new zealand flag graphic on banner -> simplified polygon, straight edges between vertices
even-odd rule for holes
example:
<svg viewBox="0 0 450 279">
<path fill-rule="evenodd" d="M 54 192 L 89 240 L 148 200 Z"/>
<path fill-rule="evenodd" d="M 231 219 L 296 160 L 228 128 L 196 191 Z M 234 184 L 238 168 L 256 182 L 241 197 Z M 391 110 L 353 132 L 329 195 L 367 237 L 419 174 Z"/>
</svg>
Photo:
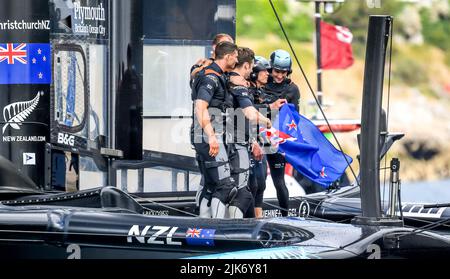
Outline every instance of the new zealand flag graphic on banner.
<svg viewBox="0 0 450 279">
<path fill-rule="evenodd" d="M 0 43 L 0 84 L 51 84 L 51 65 L 50 44 L 19 43 Z"/>
</svg>

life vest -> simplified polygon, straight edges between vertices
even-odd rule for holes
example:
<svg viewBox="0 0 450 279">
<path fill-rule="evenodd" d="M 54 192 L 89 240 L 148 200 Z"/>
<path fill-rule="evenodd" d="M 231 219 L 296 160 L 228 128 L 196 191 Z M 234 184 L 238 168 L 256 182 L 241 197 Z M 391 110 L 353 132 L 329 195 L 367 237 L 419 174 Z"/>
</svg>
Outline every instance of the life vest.
<svg viewBox="0 0 450 279">
<path fill-rule="evenodd" d="M 266 103 L 272 103 L 279 99 L 286 99 L 287 97 L 287 88 L 293 83 L 291 79 L 286 79 L 280 84 L 275 85 L 277 86 L 273 86 L 274 83 L 270 82 L 265 86 L 264 91 L 265 95 Z"/>
<path fill-rule="evenodd" d="M 191 134 L 191 138 L 192 144 L 194 141 L 194 137 L 200 136 L 198 124 L 195 120 L 195 102 L 194 102 L 197 98 L 198 91 L 201 81 L 209 75 L 213 75 L 216 79 L 217 84 L 218 92 L 215 91 L 209 103 L 208 110 L 212 108 L 218 108 L 222 113 L 221 117 L 217 119 L 216 115 L 212 114 L 210 115 L 211 119 L 211 123 L 214 128 L 215 132 L 223 134 L 225 140 L 225 130 L 224 130 L 227 120 L 227 110 L 233 107 L 233 98 L 227 87 L 227 81 L 224 75 L 219 73 L 216 71 L 207 67 L 198 73 L 195 77 L 192 83 L 191 99 L 193 100 L 192 107 L 192 117 Z M 218 126 L 214 125 L 218 123 Z"/>
<path fill-rule="evenodd" d="M 208 75 L 214 75 L 217 79 L 219 89 L 220 87 L 223 91 L 222 94 L 214 94 L 209 104 L 209 108 L 217 108 L 221 109 L 221 111 L 225 113 L 227 109 L 233 107 L 233 100 L 231 95 L 228 90 L 227 82 L 223 75 L 214 70 L 209 68 L 205 68 L 199 72 L 194 78 L 192 85 L 191 98 L 192 101 L 196 101 L 197 97 L 200 81 Z"/>
</svg>

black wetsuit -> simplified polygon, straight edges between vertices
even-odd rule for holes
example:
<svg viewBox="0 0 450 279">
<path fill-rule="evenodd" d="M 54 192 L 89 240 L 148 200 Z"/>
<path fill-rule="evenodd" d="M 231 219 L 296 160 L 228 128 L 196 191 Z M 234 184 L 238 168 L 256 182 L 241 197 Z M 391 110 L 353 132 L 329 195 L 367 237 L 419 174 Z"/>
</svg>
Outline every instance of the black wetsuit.
<svg viewBox="0 0 450 279">
<path fill-rule="evenodd" d="M 233 107 L 233 96 L 228 92 L 227 79 L 220 67 L 215 63 L 213 63 L 200 72 L 193 83 L 192 87 L 192 97 L 193 101 L 202 100 L 208 103 L 208 111 L 211 118 L 211 123 L 214 129 L 219 145 L 219 154 L 215 157 L 211 157 L 209 154 L 210 147 L 208 142 L 208 138 L 201 127 L 194 113 L 193 114 L 194 121 L 191 131 L 191 137 L 192 143 L 196 151 L 197 158 L 204 185 L 204 189 L 203 194 L 210 200 L 216 198 L 226 205 L 231 190 L 234 186 L 231 176 L 231 170 L 228 155 L 228 149 L 224 140 L 225 133 L 224 129 L 225 119 L 225 114 L 228 109 Z M 213 208 L 213 217 L 218 217 L 222 218 L 225 216 L 215 216 Z"/>
<path fill-rule="evenodd" d="M 267 154 L 267 158 L 273 182 L 277 192 L 277 197 L 279 202 L 279 206 L 282 208 L 281 212 L 283 216 L 288 216 L 289 202 L 289 193 L 284 180 L 285 168 L 286 162 L 284 156 L 278 153 L 273 154 Z M 287 99 L 288 103 L 291 103 L 295 105 L 297 111 L 299 111 L 300 92 L 297 86 L 290 79 L 286 79 L 282 83 L 278 84 L 273 82 L 273 79 L 269 78 L 269 81 L 265 88 L 265 93 L 267 96 L 266 102 L 273 102 L 279 99 Z"/>
<path fill-rule="evenodd" d="M 254 106 L 247 87 L 233 85 L 235 84 L 230 83 L 230 91 L 233 96 L 234 102 L 234 108 L 233 112 L 228 118 L 231 125 L 227 125 L 228 130 L 228 134 L 232 143 L 229 144 L 229 156 L 232 176 L 239 189 L 235 199 L 230 204 L 230 206 L 234 206 L 240 209 L 245 218 L 251 218 L 255 217 L 254 212 L 254 199 L 249 186 L 249 172 L 250 164 L 249 143 L 251 139 L 256 137 L 250 129 L 250 122 L 246 119 L 242 110 Z M 230 73 L 230 75 L 236 75 L 236 73 Z"/>
<path fill-rule="evenodd" d="M 255 207 L 261 208 L 263 204 L 263 199 L 264 191 L 266 187 L 267 169 L 267 162 L 266 155 L 263 155 L 262 160 L 258 161 L 251 154 L 250 159 L 250 169 L 249 186 L 252 192 L 255 202 Z M 264 115 L 268 116 L 269 111 L 270 109 L 268 105 L 265 101 L 265 96 L 262 88 L 258 88 L 255 86 L 249 87 L 250 96 L 254 103 L 255 108 L 261 112 Z M 258 127 L 255 125 L 254 129 L 258 132 Z"/>
<path fill-rule="evenodd" d="M 298 86 L 289 79 L 285 79 L 282 83 L 274 83 L 273 78 L 269 77 L 269 82 L 266 84 L 264 92 L 266 97 L 266 102 L 272 103 L 279 99 L 286 99 L 288 103 L 294 104 L 297 111 L 299 111 L 300 93 Z"/>
</svg>

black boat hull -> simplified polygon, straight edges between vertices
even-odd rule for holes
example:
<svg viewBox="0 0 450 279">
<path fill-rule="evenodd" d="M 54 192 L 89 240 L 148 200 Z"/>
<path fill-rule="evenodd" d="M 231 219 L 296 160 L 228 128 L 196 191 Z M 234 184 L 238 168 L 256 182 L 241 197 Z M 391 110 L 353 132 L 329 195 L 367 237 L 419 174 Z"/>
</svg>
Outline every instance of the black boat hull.
<svg viewBox="0 0 450 279">
<path fill-rule="evenodd" d="M 361 215 L 361 202 L 359 196 L 359 190 L 355 187 L 345 187 L 339 191 L 329 192 L 326 191 L 309 195 L 302 197 L 291 197 L 289 203 L 289 216 L 294 217 L 308 217 L 322 219 L 344 223 L 350 223 L 353 218 Z M 146 194 L 137 194 L 137 198 L 141 205 L 149 209 L 148 214 L 159 216 L 188 216 L 188 214 L 198 214 L 195 201 L 195 192 L 187 193 L 182 196 L 168 193 Z M 441 220 L 450 219 L 450 208 L 446 207 L 431 209 L 425 209 L 423 203 L 402 203 L 402 214 L 405 225 L 417 227 L 423 226 Z M 277 199 L 264 199 L 263 210 L 263 215 L 265 218 L 276 217 L 281 217 L 281 211 Z M 386 201 L 382 206 L 384 213 L 388 212 L 389 207 Z M 439 229 L 447 229 L 450 227 L 444 224 Z"/>
</svg>

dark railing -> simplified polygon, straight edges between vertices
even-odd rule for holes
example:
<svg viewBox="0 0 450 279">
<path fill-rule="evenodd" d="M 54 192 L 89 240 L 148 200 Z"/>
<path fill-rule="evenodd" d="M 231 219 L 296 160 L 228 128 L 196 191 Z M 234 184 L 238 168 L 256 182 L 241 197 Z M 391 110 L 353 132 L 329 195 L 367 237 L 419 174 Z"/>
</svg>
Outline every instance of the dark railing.
<svg viewBox="0 0 450 279">
<path fill-rule="evenodd" d="M 112 168 L 116 174 L 120 171 L 120 180 L 121 190 L 128 191 L 127 185 L 128 187 L 128 170 L 138 170 L 138 188 L 137 192 L 142 193 L 144 192 L 144 169 L 156 169 L 170 171 L 172 174 L 172 191 L 176 193 L 178 183 L 177 178 L 179 173 L 184 174 L 184 191 L 190 191 L 190 179 L 191 173 L 200 173 L 195 158 L 186 156 L 152 151 L 144 151 L 143 160 L 117 160 L 112 163 Z M 118 185 L 117 176 L 113 175 L 113 185 Z"/>
</svg>

